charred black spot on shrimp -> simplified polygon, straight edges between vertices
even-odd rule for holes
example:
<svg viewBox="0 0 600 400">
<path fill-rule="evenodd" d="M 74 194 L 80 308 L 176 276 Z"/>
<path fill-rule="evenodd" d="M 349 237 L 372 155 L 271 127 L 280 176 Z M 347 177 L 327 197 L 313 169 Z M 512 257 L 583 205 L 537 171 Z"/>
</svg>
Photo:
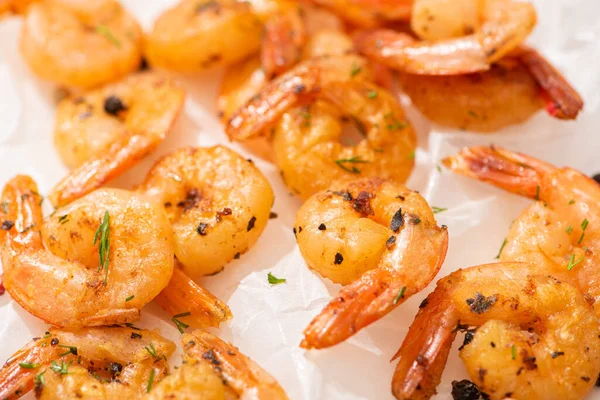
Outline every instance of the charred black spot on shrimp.
<svg viewBox="0 0 600 400">
<path fill-rule="evenodd" d="M 208 224 L 201 222 L 196 229 L 196 231 L 199 235 L 204 236 L 208 233 L 207 232 Z"/>
<path fill-rule="evenodd" d="M 472 382 L 468 380 L 462 380 L 460 381 L 452 381 L 452 396 L 454 400 L 479 400 L 488 399 L 489 397 L 480 391 L 478 387 Z"/>
<path fill-rule="evenodd" d="M 202 198 L 201 192 L 198 189 L 194 188 L 187 192 L 185 200 L 181 201 L 177 204 L 178 207 L 183 208 L 183 212 L 187 212 L 191 209 L 195 208 Z"/>
<path fill-rule="evenodd" d="M 371 206 L 371 199 L 375 197 L 375 195 L 371 193 L 365 191 L 361 191 L 356 198 L 357 199 L 352 200 L 352 207 L 363 216 L 374 215 L 374 212 Z"/>
<path fill-rule="evenodd" d="M 477 314 L 481 314 L 487 311 L 496 303 L 497 299 L 496 295 L 489 296 L 487 297 L 482 295 L 481 293 L 477 292 L 474 298 L 470 298 L 465 301 L 470 307 L 471 311 Z"/>
<path fill-rule="evenodd" d="M 202 358 L 205 359 L 210 360 L 210 362 L 214 365 L 219 365 L 223 363 L 221 361 L 217 359 L 217 357 L 215 353 L 212 349 L 209 349 L 207 352 L 203 353 Z"/>
<path fill-rule="evenodd" d="M 400 228 L 404 225 L 404 218 L 402 212 L 402 208 L 399 208 L 396 212 L 392 218 L 390 225 L 390 229 L 395 232 L 398 232 Z"/>
<path fill-rule="evenodd" d="M 247 230 L 248 232 L 254 228 L 256 220 L 256 217 L 254 216 L 252 216 L 250 220 L 248 222 L 247 226 Z"/>
<path fill-rule="evenodd" d="M 333 194 L 343 197 L 341 198 L 346 201 L 351 201 L 353 198 L 350 192 L 333 191 Z"/>
</svg>

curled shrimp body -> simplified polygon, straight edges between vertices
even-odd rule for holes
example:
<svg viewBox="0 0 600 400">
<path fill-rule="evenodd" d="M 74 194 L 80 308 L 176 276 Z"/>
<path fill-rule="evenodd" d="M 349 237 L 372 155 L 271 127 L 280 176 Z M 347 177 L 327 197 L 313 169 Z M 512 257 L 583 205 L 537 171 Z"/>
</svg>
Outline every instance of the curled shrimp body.
<svg viewBox="0 0 600 400">
<path fill-rule="evenodd" d="M 439 281 L 435 290 L 423 303 L 396 357 L 400 358 L 393 379 L 392 390 L 397 399 L 426 399 L 435 394 L 453 341 L 458 329 L 469 329 L 474 338 L 462 347 L 460 355 L 473 382 L 492 399 L 581 399 L 591 390 L 600 371 L 600 342 L 598 338 L 598 321 L 591 307 L 577 288 L 546 275 L 539 275 L 525 263 L 505 263 L 479 266 L 457 271 Z"/>
<path fill-rule="evenodd" d="M 372 28 L 383 24 L 388 21 L 401 20 L 409 20 L 411 13 L 413 0 L 311 0 L 316 4 L 327 8 L 333 11 L 342 18 L 351 23 L 361 27 Z"/>
<path fill-rule="evenodd" d="M 15 399 L 35 388 L 36 397 L 43 399 L 59 399 L 74 398 L 95 399 L 140 398 L 146 391 L 149 384 L 157 383 L 169 373 L 167 358 L 175 351 L 175 344 L 155 331 L 135 328 L 136 327 L 108 327 L 69 329 L 51 329 L 42 337 L 35 338 L 27 345 L 12 356 L 0 370 L 0 396 L 4 399 Z"/>
<path fill-rule="evenodd" d="M 177 5 L 159 16 L 145 42 L 145 54 L 151 64 L 166 69 L 187 72 L 197 71 L 210 67 L 232 64 L 243 59 L 259 50 L 261 41 L 262 23 L 253 13 L 250 5 L 240 2 L 225 0 L 209 0 L 205 1 L 183 0 Z"/>
<path fill-rule="evenodd" d="M 493 146 L 467 148 L 457 155 L 443 160 L 444 164 L 454 171 L 487 182 L 504 189 L 537 200 L 524 210 L 511 226 L 500 256 L 500 261 L 518 261 L 531 263 L 533 269 L 540 275 L 552 275 L 577 287 L 584 293 L 594 299 L 596 314 L 600 316 L 600 293 L 598 268 L 600 249 L 597 249 L 597 229 L 600 225 L 600 187 L 595 181 L 581 173 L 568 167 L 558 168 L 529 156 Z"/>
<path fill-rule="evenodd" d="M 408 35 L 385 29 L 364 32 L 356 36 L 356 45 L 358 50 L 365 55 L 394 69 L 413 74 L 436 75 L 452 75 L 478 72 L 488 70 L 493 63 L 499 60 L 520 45 L 530 33 L 536 24 L 536 14 L 532 4 L 511 0 L 485 0 L 481 11 L 483 23 L 475 33 L 455 38 L 433 41 L 416 41 Z"/>
<path fill-rule="evenodd" d="M 430 283 L 437 273 L 446 255 L 448 236 L 446 228 L 437 226 L 431 209 L 425 200 L 417 193 L 396 182 L 377 178 L 364 178 L 345 184 L 335 184 L 329 190 L 314 195 L 303 204 L 296 217 L 295 230 L 299 248 L 309 267 L 335 282 L 347 285 L 304 330 L 305 338 L 301 346 L 307 348 L 324 348 L 337 344 L 386 314 Z"/>
<path fill-rule="evenodd" d="M 62 100 L 58 107 L 55 128 L 55 146 L 66 165 L 74 170 L 53 188 L 49 197 L 54 206 L 61 206 L 92 191 L 111 179 L 121 174 L 157 147 L 167 135 L 182 109 L 185 96 L 185 91 L 171 79 L 156 73 L 142 73 L 131 76 L 120 82 L 111 84 L 79 96 L 72 96 Z"/>
<path fill-rule="evenodd" d="M 256 241 L 266 226 L 274 199 L 274 195 L 269 183 L 251 160 L 247 160 L 221 145 L 209 148 L 187 148 L 181 149 L 165 157 L 154 166 L 138 190 L 164 207 L 172 224 L 175 240 L 175 254 L 187 276 L 194 278 L 221 271 L 224 265 L 248 250 Z"/>
<path fill-rule="evenodd" d="M 2 196 L 3 208 L 1 216 L 8 231 L 3 231 L 5 244 L 2 251 L 3 283 L 12 298 L 33 315 L 55 326 L 80 326 L 119 323 L 137 320 L 142 307 L 153 299 L 169 282 L 173 269 L 173 235 L 168 218 L 160 205 L 156 205 L 133 193 L 117 189 L 104 189 L 98 190 L 58 210 L 43 224 L 40 199 L 35 182 L 27 176 L 16 176 L 6 185 Z"/>
<path fill-rule="evenodd" d="M 317 58 L 305 61 L 267 85 L 262 91 L 231 117 L 227 130 L 232 137 L 239 139 L 247 139 L 266 132 L 265 127 L 272 126 L 274 155 L 284 180 L 293 192 L 304 198 L 329 187 L 334 180 L 362 176 L 376 176 L 405 181 L 412 170 L 416 140 L 414 132 L 405 118 L 403 111 L 391 94 L 368 81 L 372 73 L 361 58 L 354 55 Z M 339 119 L 344 116 L 353 120 L 365 137 L 354 145 L 343 145 L 339 142 L 343 132 Z M 308 106 L 303 108 L 299 106 L 307 102 Z"/>
<path fill-rule="evenodd" d="M 228 393 L 233 392 L 234 397 L 251 400 L 287 400 L 288 398 L 284 390 L 273 377 L 256 363 L 242 353 L 234 346 L 205 331 L 197 330 L 189 334 L 184 334 L 181 340 L 184 352 L 184 359 L 188 365 L 196 368 L 201 365 L 208 366 L 217 374 L 225 386 Z"/>
<path fill-rule="evenodd" d="M 142 33 L 141 28 L 135 20 L 116 0 L 104 0 L 91 2 L 80 0 L 47 0 L 31 5 L 27 11 L 20 41 L 21 53 L 32 70 L 41 77 L 69 87 L 90 88 L 120 79 L 138 68 L 141 61 Z"/>
<path fill-rule="evenodd" d="M 350 82 L 330 85 L 321 97 L 342 114 L 351 118 L 358 124 L 365 137 L 353 145 L 344 145 L 340 141 L 343 132 L 339 114 L 332 113 L 329 107 L 314 103 L 304 108 L 298 108 L 284 114 L 276 125 L 273 140 L 273 147 L 276 161 L 281 171 L 283 179 L 293 192 L 304 198 L 329 187 L 333 181 L 344 178 L 349 179 L 362 176 L 376 176 L 404 182 L 408 177 L 414 164 L 414 152 L 416 145 L 416 137 L 400 106 L 390 93 L 376 85 L 364 82 Z"/>
</svg>

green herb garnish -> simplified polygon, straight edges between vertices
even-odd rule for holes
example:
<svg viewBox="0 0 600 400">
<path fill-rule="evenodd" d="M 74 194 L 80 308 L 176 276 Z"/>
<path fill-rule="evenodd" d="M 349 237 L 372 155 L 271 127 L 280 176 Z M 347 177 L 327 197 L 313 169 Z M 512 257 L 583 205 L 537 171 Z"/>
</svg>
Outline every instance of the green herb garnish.
<svg viewBox="0 0 600 400">
<path fill-rule="evenodd" d="M 573 253 L 570 257 L 569 262 L 567 268 L 568 271 L 572 270 L 574 266 L 575 266 L 583 261 L 585 257 L 581 257 L 579 260 L 575 261 L 575 256 Z"/>
<path fill-rule="evenodd" d="M 285 278 L 278 278 L 274 276 L 270 271 L 267 276 L 268 282 L 269 284 L 274 285 L 283 283 L 287 282 Z"/>
<path fill-rule="evenodd" d="M 77 349 L 78 348 L 74 346 L 62 345 L 59 344 L 58 347 L 70 349 L 66 352 L 58 355 L 61 356 L 61 357 L 70 354 L 76 355 L 78 354 Z"/>
<path fill-rule="evenodd" d="M 101 224 L 96 231 L 94 237 L 94 246 L 99 241 L 99 245 L 98 249 L 100 258 L 100 265 L 98 271 L 105 270 L 105 275 L 104 282 L 105 286 L 107 282 L 108 270 L 109 259 L 110 253 L 110 218 L 109 213 L 110 212 L 106 211 Z"/>
<path fill-rule="evenodd" d="M 449 208 L 444 208 L 432 206 L 434 207 L 432 207 L 433 213 L 439 213 L 447 210 Z"/>
<path fill-rule="evenodd" d="M 22 362 L 18 365 L 22 368 L 29 369 L 33 369 L 38 368 L 40 364 L 34 363 Z"/>
<path fill-rule="evenodd" d="M 359 156 L 355 156 L 350 158 L 345 159 L 341 159 L 335 160 L 335 163 L 340 167 L 346 171 L 353 173 L 359 174 L 361 171 L 357 168 L 353 165 L 351 169 L 346 166 L 342 164 L 347 163 L 355 163 L 353 164 L 362 163 L 370 163 L 370 161 L 361 159 Z"/>
<path fill-rule="evenodd" d="M 60 217 L 59 217 L 58 221 L 60 224 L 64 224 L 70 221 L 68 219 L 69 216 L 70 215 L 66 214 L 64 215 Z"/>
<path fill-rule="evenodd" d="M 571 225 L 569 225 L 566 230 L 567 233 L 570 234 L 571 234 L 573 229 Z"/>
<path fill-rule="evenodd" d="M 517 346 L 513 345 L 511 347 L 511 356 L 513 360 L 516 360 L 516 347 Z"/>
<path fill-rule="evenodd" d="M 153 368 L 150 373 L 150 374 L 146 390 L 147 393 L 149 393 L 152 387 L 153 382 L 155 374 L 155 370 Z"/>
<path fill-rule="evenodd" d="M 578 243 L 579 245 L 582 241 L 584 237 L 585 233 L 585 231 L 589 223 L 590 222 L 586 219 L 584 219 L 581 224 L 582 233 L 578 241 Z"/>
<path fill-rule="evenodd" d="M 108 40 L 114 45 L 121 48 L 121 44 L 119 40 L 115 37 L 111 31 L 106 25 L 101 24 L 96 27 L 96 32 L 101 35 L 105 37 Z"/>
<path fill-rule="evenodd" d="M 184 329 L 187 329 L 190 325 L 186 324 L 178 319 L 179 318 L 185 317 L 191 315 L 191 313 L 189 312 L 183 312 L 185 313 L 178 314 L 174 316 L 173 316 L 172 320 L 175 324 L 177 328 L 182 334 L 184 333 Z"/>
<path fill-rule="evenodd" d="M 52 361 L 50 368 L 53 371 L 62 375 L 68 374 L 68 369 L 69 365 L 73 362 L 66 363 L 62 361 L 60 366 L 56 361 Z"/>
<path fill-rule="evenodd" d="M 372 99 L 377 97 L 378 93 L 376 90 L 372 90 L 368 92 L 367 95 L 368 98 Z"/>
<path fill-rule="evenodd" d="M 501 254 L 503 249 L 507 243 L 507 239 L 505 238 L 497 255 L 495 258 L 495 259 L 499 259 L 499 258 Z"/>
<path fill-rule="evenodd" d="M 404 294 L 406 289 L 406 286 L 403 286 L 397 295 L 394 299 L 392 304 L 395 305 L 399 302 L 400 299 L 404 298 Z"/>
<path fill-rule="evenodd" d="M 539 200 L 540 188 L 539 184 L 538 186 L 536 186 L 535 200 Z"/>
<path fill-rule="evenodd" d="M 353 64 L 351 68 L 351 77 L 353 77 L 360 73 L 362 69 L 361 66 L 358 65 L 354 63 Z"/>
</svg>

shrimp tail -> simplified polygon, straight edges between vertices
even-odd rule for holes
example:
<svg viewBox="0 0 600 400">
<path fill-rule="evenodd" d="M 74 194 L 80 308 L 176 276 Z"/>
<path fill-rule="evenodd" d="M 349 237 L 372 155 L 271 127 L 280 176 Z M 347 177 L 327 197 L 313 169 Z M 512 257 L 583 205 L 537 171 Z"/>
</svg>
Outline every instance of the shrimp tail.
<svg viewBox="0 0 600 400">
<path fill-rule="evenodd" d="M 169 283 L 154 300 L 167 312 L 171 315 L 176 315 L 185 312 L 191 314 L 180 318 L 182 322 L 194 328 L 217 327 L 222 323 L 232 318 L 232 313 L 227 305 L 201 286 L 197 284 L 191 279 L 179 268 L 175 268 L 171 279 Z"/>
<path fill-rule="evenodd" d="M 31 177 L 23 175 L 17 175 L 6 184 L 3 191 L 0 212 L 0 216 L 2 216 L 2 229 L 0 229 L 0 244 L 4 243 L 6 239 L 11 245 L 18 246 L 41 246 L 42 242 L 39 232 L 42 223 L 41 196 L 38 192 L 37 184 Z"/>
<path fill-rule="evenodd" d="M 15 399 L 20 397 L 31 390 L 34 386 L 35 377 L 39 372 L 39 367 L 43 364 L 49 362 L 56 354 L 56 347 L 48 346 L 43 347 L 37 344 L 40 339 L 36 338 L 14 354 L 12 357 L 7 360 L 0 370 L 0 398 L 5 399 Z M 34 366 L 34 368 L 25 368 L 21 365 Z"/>
<path fill-rule="evenodd" d="M 278 14 L 267 20 L 264 26 L 264 31 L 261 50 L 261 63 L 267 77 L 274 77 L 284 72 L 294 65 L 300 59 L 303 45 L 306 39 L 306 34 L 304 25 L 298 9 L 294 8 L 285 13 Z"/>
<path fill-rule="evenodd" d="M 241 108 L 232 115 L 227 124 L 225 130 L 230 139 L 242 140 L 254 137 L 278 119 L 285 111 L 298 104 L 304 99 L 312 97 L 307 95 L 314 92 L 319 86 L 319 68 L 309 65 L 305 65 L 281 75 L 270 83 L 258 94 L 253 97 Z"/>
<path fill-rule="evenodd" d="M 336 298 L 331 301 L 311 322 L 304 331 L 305 337 L 300 346 L 307 349 L 316 349 L 327 348 L 343 341 L 365 327 L 379 319 L 401 304 L 407 299 L 427 286 L 435 276 L 444 261 L 447 249 L 448 237 L 447 229 L 434 226 L 424 230 L 407 227 L 401 232 L 413 242 L 418 235 L 422 238 L 421 243 L 427 243 L 433 251 L 429 252 L 431 256 L 416 260 L 417 254 L 412 254 L 410 249 L 405 252 L 402 263 L 407 263 L 406 268 L 388 269 L 378 268 L 365 272 L 359 279 L 344 287 Z M 416 268 L 424 272 L 416 279 L 408 278 L 402 271 L 411 268 Z M 418 266 L 407 265 L 413 262 L 419 262 Z M 398 244 L 408 239 L 400 237 Z M 425 254 L 420 248 L 418 254 Z M 425 232 L 421 237 L 420 232 Z"/>
<path fill-rule="evenodd" d="M 288 400 L 286 393 L 276 380 L 260 366 L 248 357 L 240 352 L 238 348 L 205 331 L 197 330 L 189 334 L 183 334 L 182 343 L 186 358 L 191 358 L 209 365 L 222 380 L 242 398 Z"/>
<path fill-rule="evenodd" d="M 448 307 L 443 301 L 443 291 L 437 289 L 421 303 L 419 311 L 403 343 L 401 347 L 391 360 L 400 359 L 395 370 L 392 382 L 392 393 L 398 399 L 428 399 L 436 393 L 436 388 L 439 384 L 451 347 L 456 335 L 458 322 L 455 317 L 452 307 Z"/>
<path fill-rule="evenodd" d="M 494 185 L 510 192 L 538 200 L 540 195 L 540 188 L 544 176 L 556 170 L 552 165 L 520 153 L 493 146 L 477 146 L 463 149 L 459 154 L 445 158 L 441 161 L 445 166 L 453 171 Z"/>
<path fill-rule="evenodd" d="M 54 187 L 48 197 L 55 207 L 61 207 L 93 191 L 130 168 L 154 150 L 163 139 L 165 135 L 161 134 L 157 137 L 148 138 L 143 135 L 135 135 L 126 138 L 121 142 L 115 143 L 106 154 L 97 159 L 88 161 L 76 169 Z"/>
<path fill-rule="evenodd" d="M 562 74 L 553 67 L 545 58 L 532 48 L 525 46 L 521 46 L 518 50 L 520 60 L 527 68 L 541 88 L 542 92 L 541 95 L 546 104 L 546 110 L 552 117 L 560 119 L 575 119 L 584 106 L 584 102 L 578 93 L 567 81 Z"/>
</svg>

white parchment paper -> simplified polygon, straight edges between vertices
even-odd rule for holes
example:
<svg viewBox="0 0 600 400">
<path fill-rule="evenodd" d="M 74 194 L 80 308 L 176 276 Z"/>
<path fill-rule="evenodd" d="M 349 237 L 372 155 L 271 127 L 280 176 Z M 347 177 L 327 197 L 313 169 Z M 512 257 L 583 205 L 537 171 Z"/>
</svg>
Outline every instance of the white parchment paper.
<svg viewBox="0 0 600 400">
<path fill-rule="evenodd" d="M 259 159 L 239 146 L 228 142 L 215 115 L 215 103 L 221 72 L 213 71 L 199 76 L 183 78 L 189 93 L 184 112 L 170 135 L 157 152 L 111 184 L 126 188 L 143 179 L 147 170 L 159 156 L 183 145 L 208 145 L 223 143 L 254 159 L 270 181 L 276 193 L 275 211 L 280 217 L 271 221 L 255 247 L 216 276 L 202 279 L 201 283 L 230 305 L 235 318 L 220 330 L 219 335 L 232 342 L 276 377 L 293 400 L 391 399 L 390 384 L 394 367 L 389 361 L 401 343 L 422 299 L 432 290 L 434 284 L 346 342 L 328 350 L 306 352 L 298 347 L 303 329 L 339 289 L 308 270 L 296 246 L 292 226 L 300 201 L 287 192 L 276 168 L 266 160 Z M 405 100 L 409 116 L 419 133 L 418 165 L 408 183 L 411 188 L 421 191 L 432 205 L 449 209 L 437 215 L 439 223 L 449 225 L 450 245 L 447 258 L 438 278 L 459 268 L 493 261 L 511 222 L 530 201 L 494 188 L 435 168 L 440 159 L 468 145 L 494 143 L 525 152 L 558 165 L 569 165 L 591 175 L 600 172 L 600 2 L 596 0 L 536 0 L 539 23 L 530 41 L 564 73 L 585 99 L 585 110 L 576 122 L 557 122 L 541 112 L 525 124 L 488 136 L 449 130 L 428 124 Z M 43 194 L 68 172 L 58 158 L 52 143 L 54 110 L 53 85 L 35 79 L 20 58 L 17 46 L 21 22 L 17 17 L 0 21 L 0 185 L 17 173 L 31 174 L 37 181 Z M 6 294 L 0 297 L 0 362 L 46 329 L 46 325 L 27 313 Z M 143 310 L 141 326 L 159 328 L 164 335 L 179 343 L 180 335 L 164 312 L 155 305 L 149 305 Z M 126 0 L 125 4 L 147 29 L 157 14 L 174 2 L 165 0 Z M 437 399 L 450 398 L 451 380 L 468 378 L 456 352 L 456 346 L 449 359 Z M 266 282 L 268 271 L 287 280 L 286 284 L 271 286 Z M 595 390 L 589 397 L 600 399 L 600 390 Z M 178 363 L 178 355 L 171 360 Z"/>
</svg>

